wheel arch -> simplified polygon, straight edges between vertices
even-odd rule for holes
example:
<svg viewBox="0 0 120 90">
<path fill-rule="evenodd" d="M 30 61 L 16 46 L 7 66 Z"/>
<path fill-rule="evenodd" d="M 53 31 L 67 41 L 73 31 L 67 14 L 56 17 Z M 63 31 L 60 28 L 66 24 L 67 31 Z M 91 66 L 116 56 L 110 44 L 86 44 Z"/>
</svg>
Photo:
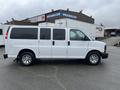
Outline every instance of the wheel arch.
<svg viewBox="0 0 120 90">
<path fill-rule="evenodd" d="M 92 52 L 98 52 L 100 55 L 101 57 L 102 53 L 98 50 L 92 50 L 88 52 L 85 58 L 87 58 L 88 55 Z"/>
<path fill-rule="evenodd" d="M 17 56 L 18 59 L 20 57 L 18 56 L 24 52 L 31 52 L 34 56 L 36 59 L 36 56 L 33 50 L 29 49 L 24 49 L 20 50 Z"/>
</svg>

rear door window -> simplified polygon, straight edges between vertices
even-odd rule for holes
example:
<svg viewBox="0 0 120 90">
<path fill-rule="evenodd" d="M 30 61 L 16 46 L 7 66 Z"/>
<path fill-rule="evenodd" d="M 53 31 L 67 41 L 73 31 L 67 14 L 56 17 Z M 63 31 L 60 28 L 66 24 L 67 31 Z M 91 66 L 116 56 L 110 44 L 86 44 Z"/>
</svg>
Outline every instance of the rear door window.
<svg viewBox="0 0 120 90">
<path fill-rule="evenodd" d="M 40 39 L 45 40 L 50 40 L 51 38 L 51 29 L 49 28 L 41 28 L 40 31 Z"/>
<path fill-rule="evenodd" d="M 38 28 L 13 28 L 11 31 L 11 33 L 10 38 L 13 39 L 37 39 L 38 35 Z"/>
<path fill-rule="evenodd" d="M 53 40 L 65 40 L 65 29 L 53 29 Z"/>
</svg>

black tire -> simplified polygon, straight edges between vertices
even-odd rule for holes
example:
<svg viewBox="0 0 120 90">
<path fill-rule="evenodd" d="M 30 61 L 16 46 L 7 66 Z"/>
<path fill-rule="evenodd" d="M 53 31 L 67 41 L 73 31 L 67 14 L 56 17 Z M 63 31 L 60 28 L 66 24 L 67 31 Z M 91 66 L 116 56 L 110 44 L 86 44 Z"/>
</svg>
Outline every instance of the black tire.
<svg viewBox="0 0 120 90">
<path fill-rule="evenodd" d="M 86 58 L 87 62 L 86 60 L 87 64 L 92 65 L 97 65 L 101 63 L 101 56 L 99 52 L 97 52 L 93 51 L 95 52 L 90 52 L 87 56 Z M 94 58 L 92 56 L 96 57 L 96 59 L 92 59 Z"/>
<path fill-rule="evenodd" d="M 33 53 L 29 52 L 24 52 L 20 54 L 19 57 L 19 61 L 21 65 L 25 66 L 29 66 L 33 65 L 35 61 L 35 57 Z"/>
</svg>

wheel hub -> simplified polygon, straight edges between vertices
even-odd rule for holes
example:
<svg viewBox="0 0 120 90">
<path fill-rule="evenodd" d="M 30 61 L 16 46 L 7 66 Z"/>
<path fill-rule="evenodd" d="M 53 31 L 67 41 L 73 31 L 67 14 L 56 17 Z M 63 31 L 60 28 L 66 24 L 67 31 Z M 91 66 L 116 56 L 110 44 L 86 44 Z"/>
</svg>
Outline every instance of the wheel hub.
<svg viewBox="0 0 120 90">
<path fill-rule="evenodd" d="M 92 64 L 96 64 L 99 60 L 99 59 L 98 55 L 94 54 L 93 53 L 90 57 L 90 61 Z"/>
<path fill-rule="evenodd" d="M 30 55 L 23 55 L 22 59 L 23 63 L 27 65 L 31 63 L 32 61 L 32 59 Z"/>
</svg>

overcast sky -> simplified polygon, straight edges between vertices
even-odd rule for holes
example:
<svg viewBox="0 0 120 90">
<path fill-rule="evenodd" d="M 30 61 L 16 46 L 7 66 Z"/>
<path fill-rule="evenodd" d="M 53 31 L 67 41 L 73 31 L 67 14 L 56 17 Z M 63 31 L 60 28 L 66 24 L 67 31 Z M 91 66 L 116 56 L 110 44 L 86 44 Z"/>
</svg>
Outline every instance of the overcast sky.
<svg viewBox="0 0 120 90">
<path fill-rule="evenodd" d="M 94 16 L 92 17 L 96 19 L 95 20 L 96 24 L 100 24 L 101 23 L 105 25 L 106 26 L 120 27 L 120 0 L 0 0 L 0 22 L 2 23 L 7 21 L 5 20 L 11 20 L 11 18 L 14 18 L 19 20 L 22 19 L 38 15 L 51 11 L 51 9 L 56 9 L 54 10 L 61 9 L 65 9 L 69 8 L 70 10 L 77 11 L 83 10 L 83 14 L 84 13 L 90 16 Z"/>
</svg>

